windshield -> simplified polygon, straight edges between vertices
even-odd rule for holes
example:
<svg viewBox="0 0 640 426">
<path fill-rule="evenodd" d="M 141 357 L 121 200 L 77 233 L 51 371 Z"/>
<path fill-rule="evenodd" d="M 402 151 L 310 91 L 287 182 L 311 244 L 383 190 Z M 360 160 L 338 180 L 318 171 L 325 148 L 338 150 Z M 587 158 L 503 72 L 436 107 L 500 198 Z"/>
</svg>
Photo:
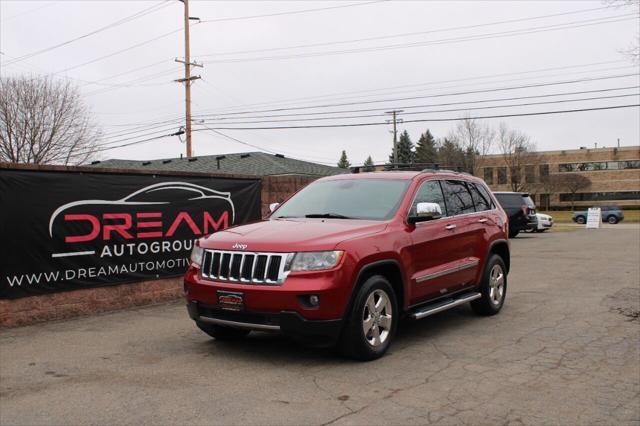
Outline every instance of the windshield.
<svg viewBox="0 0 640 426">
<path fill-rule="evenodd" d="M 409 180 L 381 179 L 341 179 L 313 183 L 296 194 L 278 209 L 272 217 L 276 218 L 295 217 L 308 217 L 354 219 L 386 220 L 392 217 L 397 209 L 409 184 Z"/>
</svg>

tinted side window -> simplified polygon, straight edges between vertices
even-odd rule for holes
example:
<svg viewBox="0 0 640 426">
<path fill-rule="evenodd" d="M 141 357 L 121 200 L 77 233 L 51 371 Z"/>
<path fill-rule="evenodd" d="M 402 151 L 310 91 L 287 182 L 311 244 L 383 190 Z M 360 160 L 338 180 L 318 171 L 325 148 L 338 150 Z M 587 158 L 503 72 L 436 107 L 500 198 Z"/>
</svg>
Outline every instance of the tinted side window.
<svg viewBox="0 0 640 426">
<path fill-rule="evenodd" d="M 491 199 L 484 193 L 479 190 L 480 185 L 477 185 L 473 183 L 467 183 L 472 196 L 476 211 L 483 211 L 491 209 Z"/>
<path fill-rule="evenodd" d="M 490 195 L 490 193 L 486 187 L 480 184 L 476 184 L 475 186 L 484 197 L 486 199 L 489 201 L 490 209 L 494 209 L 496 207 L 495 203 Z"/>
<path fill-rule="evenodd" d="M 497 199 L 504 208 L 511 207 L 516 207 L 520 208 L 523 204 L 522 195 L 515 193 L 508 193 L 504 194 L 495 194 Z"/>
<path fill-rule="evenodd" d="M 443 216 L 447 216 L 447 212 L 441 187 L 439 181 L 432 180 L 423 182 L 416 193 L 416 195 L 409 214 L 411 216 L 415 215 L 416 213 L 417 204 L 421 202 L 439 203 Z"/>
<path fill-rule="evenodd" d="M 467 188 L 466 183 L 462 181 L 447 180 L 442 182 L 449 217 L 450 216 L 474 212 L 475 210 L 471 194 Z"/>
</svg>

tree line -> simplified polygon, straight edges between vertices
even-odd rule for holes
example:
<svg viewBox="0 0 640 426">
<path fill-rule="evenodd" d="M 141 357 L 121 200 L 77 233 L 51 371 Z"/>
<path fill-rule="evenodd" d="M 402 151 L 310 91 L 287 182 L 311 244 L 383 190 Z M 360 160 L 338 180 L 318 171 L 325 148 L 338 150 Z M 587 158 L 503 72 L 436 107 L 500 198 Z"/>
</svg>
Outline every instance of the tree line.
<svg viewBox="0 0 640 426">
<path fill-rule="evenodd" d="M 385 170 L 401 169 L 416 170 L 427 168 L 449 169 L 469 173 L 484 178 L 484 157 L 491 155 L 498 157 L 499 162 L 486 163 L 492 181 L 494 168 L 504 172 L 504 182 L 490 182 L 491 187 L 494 183 L 505 185 L 513 192 L 547 193 L 566 192 L 572 195 L 572 210 L 577 193 L 588 188 L 592 181 L 586 176 L 575 173 L 556 174 L 552 173 L 542 173 L 541 166 L 545 165 L 544 157 L 537 152 L 535 143 L 525 132 L 511 128 L 505 123 L 500 123 L 495 129 L 478 120 L 466 117 L 460 120 L 448 134 L 441 138 L 436 138 L 429 129 L 421 133 L 415 145 L 406 129 L 401 132 L 397 142 L 397 162 L 392 148 L 388 160 L 384 165 Z M 337 167 L 347 168 L 351 166 L 345 150 L 343 150 Z M 370 155 L 360 169 L 364 171 L 374 171 L 374 164 Z"/>
</svg>

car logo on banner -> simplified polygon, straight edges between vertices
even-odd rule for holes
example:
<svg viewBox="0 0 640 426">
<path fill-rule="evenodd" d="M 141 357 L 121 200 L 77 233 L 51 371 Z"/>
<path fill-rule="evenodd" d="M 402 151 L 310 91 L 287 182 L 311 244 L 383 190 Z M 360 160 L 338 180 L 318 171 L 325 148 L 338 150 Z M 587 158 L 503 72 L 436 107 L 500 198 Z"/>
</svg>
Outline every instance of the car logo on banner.
<svg viewBox="0 0 640 426">
<path fill-rule="evenodd" d="M 60 236 L 64 245 L 107 243 L 116 240 L 129 242 L 153 238 L 175 238 L 181 229 L 194 238 L 224 229 L 235 222 L 235 208 L 229 192 L 218 191 L 198 185 L 184 182 L 164 182 L 145 187 L 123 198 L 116 200 L 82 200 L 71 202 L 61 206 L 54 211 L 49 220 L 49 235 L 53 238 Z M 52 254 L 52 257 L 62 257 L 94 254 L 96 250 L 78 250 Z M 218 217 L 213 217 L 207 208 L 213 200 L 224 210 Z M 202 208 L 198 217 L 186 207 L 201 203 Z M 167 215 L 167 207 L 174 204 L 179 210 Z M 54 235 L 58 223 L 62 229 L 59 235 Z"/>
</svg>

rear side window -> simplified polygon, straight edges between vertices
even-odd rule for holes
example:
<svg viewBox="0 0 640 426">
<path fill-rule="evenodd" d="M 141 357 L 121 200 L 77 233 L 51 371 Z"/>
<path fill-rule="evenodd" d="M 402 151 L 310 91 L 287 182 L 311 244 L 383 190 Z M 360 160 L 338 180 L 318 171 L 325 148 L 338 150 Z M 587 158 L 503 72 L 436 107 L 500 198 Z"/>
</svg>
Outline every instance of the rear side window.
<svg viewBox="0 0 640 426">
<path fill-rule="evenodd" d="M 491 199 L 485 191 L 481 191 L 482 186 L 477 184 L 468 182 L 467 184 L 471 193 L 472 197 L 475 207 L 476 211 L 483 211 L 492 209 L 492 204 Z"/>
<path fill-rule="evenodd" d="M 494 194 L 500 203 L 504 208 L 511 207 L 515 207 L 519 208 L 523 205 L 523 200 L 521 195 L 516 193 L 503 193 L 501 194 Z"/>
<path fill-rule="evenodd" d="M 448 216 L 451 216 L 475 212 L 473 200 L 465 182 L 452 180 L 445 180 L 447 181 L 442 181 L 444 194 L 447 208 Z"/>
<path fill-rule="evenodd" d="M 439 181 L 432 180 L 423 182 L 417 192 L 409 214 L 410 216 L 414 216 L 416 214 L 417 204 L 421 202 L 425 202 L 436 203 L 440 205 L 441 211 L 443 216 L 447 216 L 447 212 L 443 194 Z"/>
</svg>

